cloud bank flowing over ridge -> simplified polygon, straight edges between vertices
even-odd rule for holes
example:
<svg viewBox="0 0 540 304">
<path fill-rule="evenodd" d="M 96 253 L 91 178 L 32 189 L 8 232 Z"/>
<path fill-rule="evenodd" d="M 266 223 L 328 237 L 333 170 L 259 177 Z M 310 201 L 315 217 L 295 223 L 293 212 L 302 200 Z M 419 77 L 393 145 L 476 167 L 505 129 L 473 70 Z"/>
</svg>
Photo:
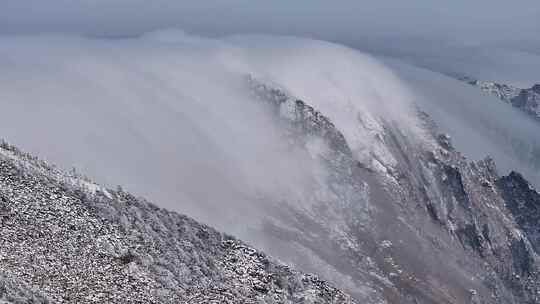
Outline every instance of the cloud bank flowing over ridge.
<svg viewBox="0 0 540 304">
<path fill-rule="evenodd" d="M 74 36 L 3 37 L 0 41 L 0 107 L 5 114 L 0 120 L 1 136 L 23 149 L 66 167 L 76 166 L 98 182 L 111 186 L 118 183 L 164 207 L 185 213 L 243 239 L 305 271 L 316 272 L 368 303 L 381 303 L 384 298 L 379 283 L 380 266 L 363 257 L 381 257 L 378 251 L 364 253 L 365 248 L 396 244 L 397 251 L 414 273 L 430 282 L 434 272 L 469 288 L 461 278 L 471 278 L 468 267 L 461 264 L 464 259 L 475 265 L 483 265 L 467 258 L 458 243 L 455 263 L 442 263 L 448 256 L 418 255 L 419 227 L 437 227 L 432 234 L 455 241 L 440 224 L 452 226 L 453 208 L 457 198 L 470 211 L 461 176 L 482 178 L 482 167 L 494 175 L 491 161 L 470 165 L 425 123 L 416 110 L 425 111 L 454 138 L 455 146 L 473 161 L 491 154 L 503 171 L 518 169 L 539 186 L 537 125 L 525 119 L 521 113 L 487 97 L 466 84 L 420 68 L 389 60 L 383 62 L 338 44 L 291 37 L 259 36 L 234 36 L 217 39 L 192 36 L 180 31 L 172 30 L 146 34 L 139 38 L 93 39 Z M 493 194 L 488 180 L 471 188 Z M 406 205 L 415 210 L 409 218 L 400 209 Z M 427 209 L 419 208 L 425 194 L 428 190 Z"/>
<path fill-rule="evenodd" d="M 534 138 L 538 128 L 512 109 L 493 104 L 478 92 L 460 83 L 424 70 L 390 62 L 388 68 L 373 58 L 348 48 L 326 42 L 288 37 L 256 36 L 236 36 L 220 39 L 211 39 L 188 35 L 181 31 L 171 30 L 151 33 L 136 39 L 90 39 L 73 36 L 5 37 L 0 39 L 0 103 L 5 114 L 0 122 L 5 138 L 27 150 L 67 167 L 77 166 L 104 184 L 119 183 L 171 208 L 192 209 L 188 213 L 200 217 L 209 216 L 208 210 L 231 210 L 228 204 L 248 204 L 256 196 L 271 193 L 274 200 L 292 197 L 309 204 L 310 187 L 304 186 L 324 176 L 313 157 L 289 149 L 282 141 L 280 128 L 262 105 L 254 101 L 245 83 L 245 75 L 250 75 L 288 91 L 293 96 L 304 100 L 328 117 L 343 134 L 358 160 L 370 166 L 381 168 L 373 159 L 391 165 L 394 161 L 377 139 L 382 131 L 381 118 L 395 123 L 419 141 L 424 137 L 412 109 L 415 102 L 435 117 L 438 123 L 453 136 L 458 148 L 474 160 L 491 154 L 504 171 L 516 169 L 525 173 L 536 185 L 540 186 L 538 151 L 540 143 Z"/>
<path fill-rule="evenodd" d="M 234 218 L 258 212 L 248 208 L 260 196 L 269 197 L 274 201 L 286 200 L 309 205 L 313 190 L 326 173 L 317 165 L 317 155 L 307 155 L 302 151 L 291 150 L 281 136 L 280 126 L 270 117 L 268 109 L 255 101 L 246 85 L 246 75 L 251 75 L 282 87 L 298 98 L 303 98 L 322 111 L 341 129 L 358 160 L 369 161 L 374 154 L 380 162 L 393 162 L 375 138 L 382 129 L 378 120 L 395 121 L 411 132 L 416 129 L 411 98 L 392 72 L 372 58 L 347 48 L 323 42 L 290 38 L 262 37 L 234 37 L 218 40 L 189 36 L 176 30 L 149 34 L 137 39 L 100 40 L 63 36 L 4 38 L 0 39 L 0 102 L 4 113 L 10 113 L 0 120 L 3 137 L 25 149 L 66 167 L 75 166 L 105 184 L 120 183 L 132 191 L 144 195 L 168 208 L 180 210 L 233 233 L 246 227 L 234 223 Z M 364 128 L 356 126 L 360 116 L 365 124 Z"/>
</svg>

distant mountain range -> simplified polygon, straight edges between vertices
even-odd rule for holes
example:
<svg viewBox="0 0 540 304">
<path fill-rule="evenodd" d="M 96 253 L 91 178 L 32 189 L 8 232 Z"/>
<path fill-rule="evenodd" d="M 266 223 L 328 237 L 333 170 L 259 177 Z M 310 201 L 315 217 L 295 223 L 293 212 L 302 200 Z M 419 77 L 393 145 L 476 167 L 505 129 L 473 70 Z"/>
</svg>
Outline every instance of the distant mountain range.
<svg viewBox="0 0 540 304">
<path fill-rule="evenodd" d="M 508 103 L 530 115 L 536 119 L 540 120 L 540 84 L 534 84 L 531 88 L 523 89 L 508 85 L 490 81 L 485 81 L 473 79 L 469 77 L 460 77 L 459 79 L 468 83 L 469 84 L 479 88 L 483 91 L 495 96 L 505 102 Z"/>
</svg>

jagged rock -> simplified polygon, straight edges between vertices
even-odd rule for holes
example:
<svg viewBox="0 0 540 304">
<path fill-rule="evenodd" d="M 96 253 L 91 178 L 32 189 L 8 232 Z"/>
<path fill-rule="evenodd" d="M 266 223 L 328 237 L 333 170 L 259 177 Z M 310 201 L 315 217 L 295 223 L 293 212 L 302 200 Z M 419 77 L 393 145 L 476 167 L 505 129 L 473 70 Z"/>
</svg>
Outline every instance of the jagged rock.
<svg viewBox="0 0 540 304">
<path fill-rule="evenodd" d="M 301 139 L 306 137 L 306 135 L 314 135 L 323 138 L 331 148 L 346 155 L 351 155 L 351 151 L 343 135 L 327 117 L 303 101 L 287 94 L 284 90 L 267 85 L 248 75 L 247 80 L 248 86 L 253 92 L 255 96 L 266 102 L 271 103 L 277 111 L 280 117 L 287 120 L 294 125 L 294 131 L 298 132 L 296 138 Z"/>
<path fill-rule="evenodd" d="M 501 190 L 505 199 L 506 205 L 508 209 L 514 217 L 521 230 L 525 232 L 528 238 L 535 250 L 537 254 L 540 254 L 540 196 L 536 190 L 524 179 L 522 175 L 516 172 L 511 172 L 508 176 L 504 176 L 497 181 L 497 185 Z"/>
<path fill-rule="evenodd" d="M 364 170 L 350 153 L 340 153 L 347 150 L 346 141 L 333 144 L 325 159 L 326 167 L 332 177 L 328 182 L 359 189 L 347 197 L 340 196 L 340 201 L 319 201 L 315 210 L 325 210 L 322 214 L 295 210 L 289 206 L 281 206 L 277 217 L 290 223 L 299 223 L 293 227 L 299 230 L 317 231 L 316 237 L 310 237 L 273 224 L 264 233 L 282 246 L 292 242 L 300 245 L 301 250 L 293 249 L 290 254 L 302 256 L 306 250 L 321 259 L 317 262 L 350 277 L 357 288 L 345 288 L 360 301 L 367 303 L 539 303 L 538 256 L 533 250 L 524 230 L 519 228 L 519 221 L 507 206 L 510 198 L 523 196 L 528 188 L 517 189 L 519 193 L 506 195 L 499 185 L 499 176 L 492 158 L 470 164 L 453 146 L 449 136 L 439 134 L 435 123 L 424 113 L 419 113 L 432 137 L 433 144 L 429 150 L 413 141 L 391 124 L 387 125 L 382 141 L 397 161 L 397 165 L 389 171 Z M 257 96 L 277 107 L 287 100 L 297 100 L 282 90 L 250 79 Z M 289 122 L 292 129 L 310 124 L 296 114 Z M 342 278 L 331 274 L 322 275 L 327 279 L 343 285 Z M 336 129 L 331 122 L 320 125 L 313 130 Z M 295 263 L 306 269 L 313 269 L 308 262 L 296 259 Z M 338 129 L 315 133 L 320 134 L 337 134 Z M 361 185 L 370 190 L 368 195 L 362 194 Z M 294 137 L 312 133 L 292 132 Z M 383 244 L 392 244 L 391 249 L 381 249 Z M 361 287 L 365 292 L 357 292 Z"/>
</svg>

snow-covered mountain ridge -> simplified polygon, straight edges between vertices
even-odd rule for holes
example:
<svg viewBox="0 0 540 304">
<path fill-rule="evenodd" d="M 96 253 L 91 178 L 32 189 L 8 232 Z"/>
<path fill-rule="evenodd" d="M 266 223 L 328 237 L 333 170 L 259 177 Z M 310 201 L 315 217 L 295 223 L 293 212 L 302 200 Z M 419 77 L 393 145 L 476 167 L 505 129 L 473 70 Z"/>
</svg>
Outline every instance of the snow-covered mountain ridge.
<svg viewBox="0 0 540 304">
<path fill-rule="evenodd" d="M 143 199 L 135 197 L 121 190 L 108 190 L 71 174 L 66 174 L 20 151 L 4 142 L 0 148 L 0 300 L 4 303 L 252 303 L 355 303 L 348 296 L 312 275 L 301 274 L 276 262 L 258 251 L 227 235 L 220 233 L 185 216 L 159 208 Z"/>
<path fill-rule="evenodd" d="M 478 87 L 483 91 L 495 96 L 505 102 L 521 110 L 535 118 L 540 120 L 540 84 L 533 85 L 531 88 L 522 89 L 505 84 L 489 81 L 476 80 L 468 77 L 459 78 L 471 85 Z"/>
</svg>

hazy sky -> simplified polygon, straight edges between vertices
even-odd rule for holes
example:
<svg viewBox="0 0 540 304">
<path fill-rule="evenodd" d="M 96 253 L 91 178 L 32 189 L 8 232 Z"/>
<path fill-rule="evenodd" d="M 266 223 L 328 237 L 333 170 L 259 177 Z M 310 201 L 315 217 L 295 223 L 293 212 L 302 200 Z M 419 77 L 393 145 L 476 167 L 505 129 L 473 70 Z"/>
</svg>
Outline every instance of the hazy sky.
<svg viewBox="0 0 540 304">
<path fill-rule="evenodd" d="M 85 34 L 94 36 L 117 37 L 131 36 L 166 28 L 179 28 L 189 33 L 207 36 L 218 36 L 234 34 L 275 34 L 308 37 L 340 43 L 377 55 L 396 57 L 417 65 L 447 74 L 462 73 L 472 77 L 503 82 L 526 87 L 538 82 L 537 72 L 540 65 L 540 20 L 540 1 L 536 0 L 455 0 L 451 1 L 419 0 L 400 1 L 394 0 L 343 0 L 339 1 L 307 0 L 286 1 L 282 0 L 265 1 L 247 0 L 207 0 L 201 1 L 165 0 L 2 0 L 0 6 L 0 34 L 32 34 L 50 32 Z"/>
<path fill-rule="evenodd" d="M 205 34 L 222 34 L 254 32 L 304 35 L 343 42 L 354 41 L 361 37 L 397 36 L 440 37 L 446 40 L 456 40 L 472 42 L 482 41 L 519 40 L 529 43 L 536 38 L 539 29 L 540 1 L 534 0 L 478 0 L 474 1 L 460 0 L 449 1 L 417 0 L 406 1 L 384 0 L 373 1 L 359 0 L 326 1 L 318 0 L 299 0 L 295 1 L 215 0 L 196 1 L 174 0 L 47 0 L 2 0 L 0 12 L 0 33 L 31 33 L 47 31 L 75 32 L 102 35 L 131 35 L 166 27 L 180 27 L 185 30 Z"/>
</svg>

